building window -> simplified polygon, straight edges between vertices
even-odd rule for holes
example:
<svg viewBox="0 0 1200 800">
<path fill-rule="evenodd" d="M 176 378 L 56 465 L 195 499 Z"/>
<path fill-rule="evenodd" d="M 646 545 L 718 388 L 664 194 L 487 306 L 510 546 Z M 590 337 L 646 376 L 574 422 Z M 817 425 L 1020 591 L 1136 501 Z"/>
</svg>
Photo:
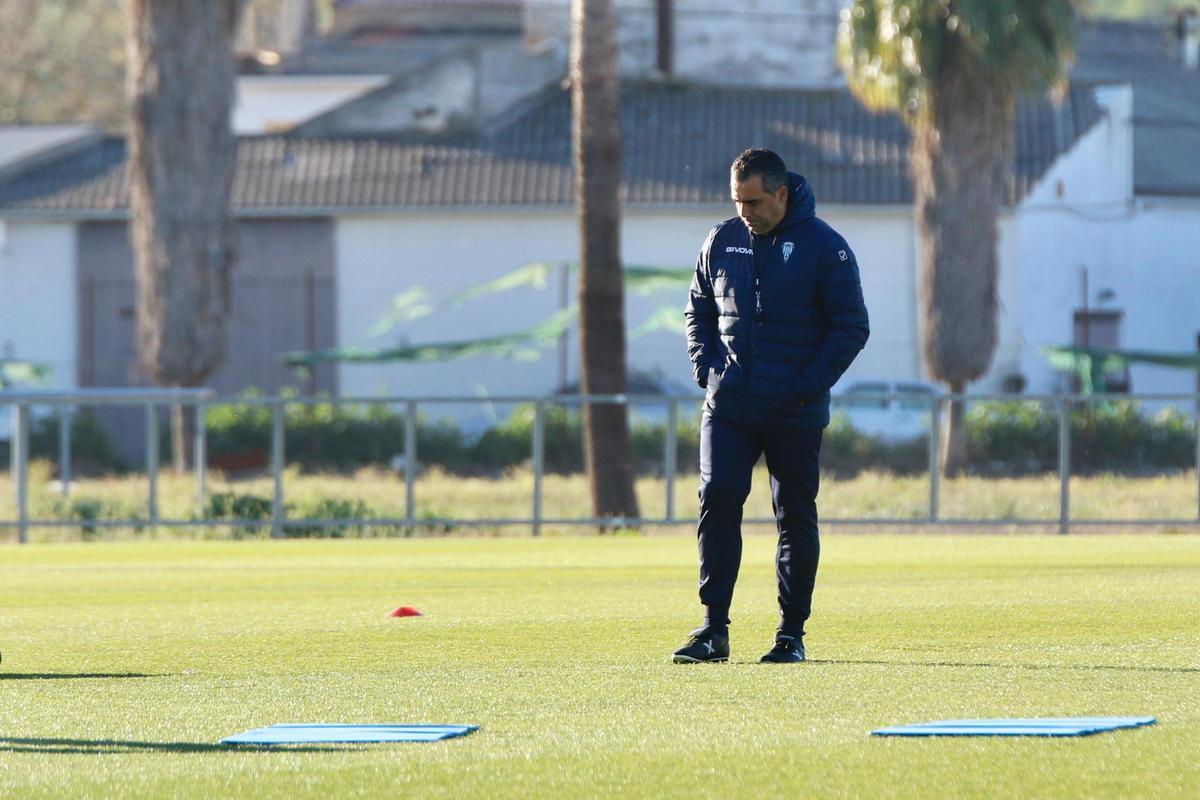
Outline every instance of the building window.
<svg viewBox="0 0 1200 800">
<path fill-rule="evenodd" d="M 1074 312 L 1074 345 L 1078 347 L 1112 350 L 1120 350 L 1120 327 L 1124 312 L 1114 310 L 1088 310 Z M 1103 385 L 1094 387 L 1096 392 L 1127 393 L 1131 391 L 1131 380 L 1128 365 L 1119 370 L 1105 373 Z M 1073 380 L 1073 390 L 1079 391 L 1078 378 Z"/>
</svg>

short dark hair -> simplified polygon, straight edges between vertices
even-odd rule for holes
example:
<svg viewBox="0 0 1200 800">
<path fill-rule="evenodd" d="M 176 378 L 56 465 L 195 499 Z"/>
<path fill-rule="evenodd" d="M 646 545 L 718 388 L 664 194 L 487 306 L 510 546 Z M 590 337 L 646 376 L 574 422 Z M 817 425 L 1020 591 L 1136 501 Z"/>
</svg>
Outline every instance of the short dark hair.
<svg viewBox="0 0 1200 800">
<path fill-rule="evenodd" d="M 761 177 L 763 190 L 771 195 L 788 182 L 787 169 L 781 157 L 773 151 L 763 148 L 749 148 L 740 153 L 731 164 L 731 173 L 737 182 L 741 183 L 756 175 Z"/>
</svg>

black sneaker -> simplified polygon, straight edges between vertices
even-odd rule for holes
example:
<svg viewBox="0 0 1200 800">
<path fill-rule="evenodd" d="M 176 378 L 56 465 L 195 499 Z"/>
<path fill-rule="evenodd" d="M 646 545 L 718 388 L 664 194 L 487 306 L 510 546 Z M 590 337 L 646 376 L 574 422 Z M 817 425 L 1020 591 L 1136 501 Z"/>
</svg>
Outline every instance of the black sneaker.
<svg viewBox="0 0 1200 800">
<path fill-rule="evenodd" d="M 708 628 L 702 627 L 690 632 L 689 642 L 674 652 L 672 659 L 674 663 L 713 663 L 728 662 L 729 652 L 728 637 L 712 633 Z"/>
<path fill-rule="evenodd" d="M 805 661 L 805 652 L 802 638 L 795 637 L 783 634 L 777 634 L 774 646 L 765 654 L 761 657 L 760 662 L 765 663 L 797 663 Z"/>
</svg>

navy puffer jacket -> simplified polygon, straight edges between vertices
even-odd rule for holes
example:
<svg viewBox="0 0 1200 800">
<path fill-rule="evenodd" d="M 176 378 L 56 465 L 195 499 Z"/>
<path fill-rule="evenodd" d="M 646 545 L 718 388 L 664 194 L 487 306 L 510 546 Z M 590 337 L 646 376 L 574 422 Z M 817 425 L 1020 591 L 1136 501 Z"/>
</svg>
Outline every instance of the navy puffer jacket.
<svg viewBox="0 0 1200 800">
<path fill-rule="evenodd" d="M 753 235 L 737 216 L 713 228 L 701 249 L 685 312 L 688 351 L 697 385 L 707 389 L 706 406 L 708 412 L 734 423 L 759 428 L 823 427 L 829 423 L 830 390 L 868 340 L 869 327 L 855 255 L 842 237 L 814 214 L 815 198 L 805 178 L 789 172 L 787 209 L 781 222 L 768 235 Z"/>
</svg>

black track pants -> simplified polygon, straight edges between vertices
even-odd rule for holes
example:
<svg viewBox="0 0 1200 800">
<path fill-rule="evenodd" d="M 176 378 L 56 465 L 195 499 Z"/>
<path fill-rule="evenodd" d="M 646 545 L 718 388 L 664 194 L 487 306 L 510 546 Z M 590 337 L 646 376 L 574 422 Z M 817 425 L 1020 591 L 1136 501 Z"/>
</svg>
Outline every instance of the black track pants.
<svg viewBox="0 0 1200 800">
<path fill-rule="evenodd" d="M 738 426 L 704 412 L 700 433 L 700 512 L 698 530 L 700 569 L 699 595 L 704 606 L 729 606 L 739 571 L 742 549 L 741 526 L 744 503 L 750 493 L 752 468 L 765 452 L 779 537 L 776 559 L 776 570 L 782 630 L 799 636 L 809 615 L 819 556 L 819 545 L 816 500 L 819 487 L 819 453 L 823 428 L 759 430 Z"/>
</svg>

